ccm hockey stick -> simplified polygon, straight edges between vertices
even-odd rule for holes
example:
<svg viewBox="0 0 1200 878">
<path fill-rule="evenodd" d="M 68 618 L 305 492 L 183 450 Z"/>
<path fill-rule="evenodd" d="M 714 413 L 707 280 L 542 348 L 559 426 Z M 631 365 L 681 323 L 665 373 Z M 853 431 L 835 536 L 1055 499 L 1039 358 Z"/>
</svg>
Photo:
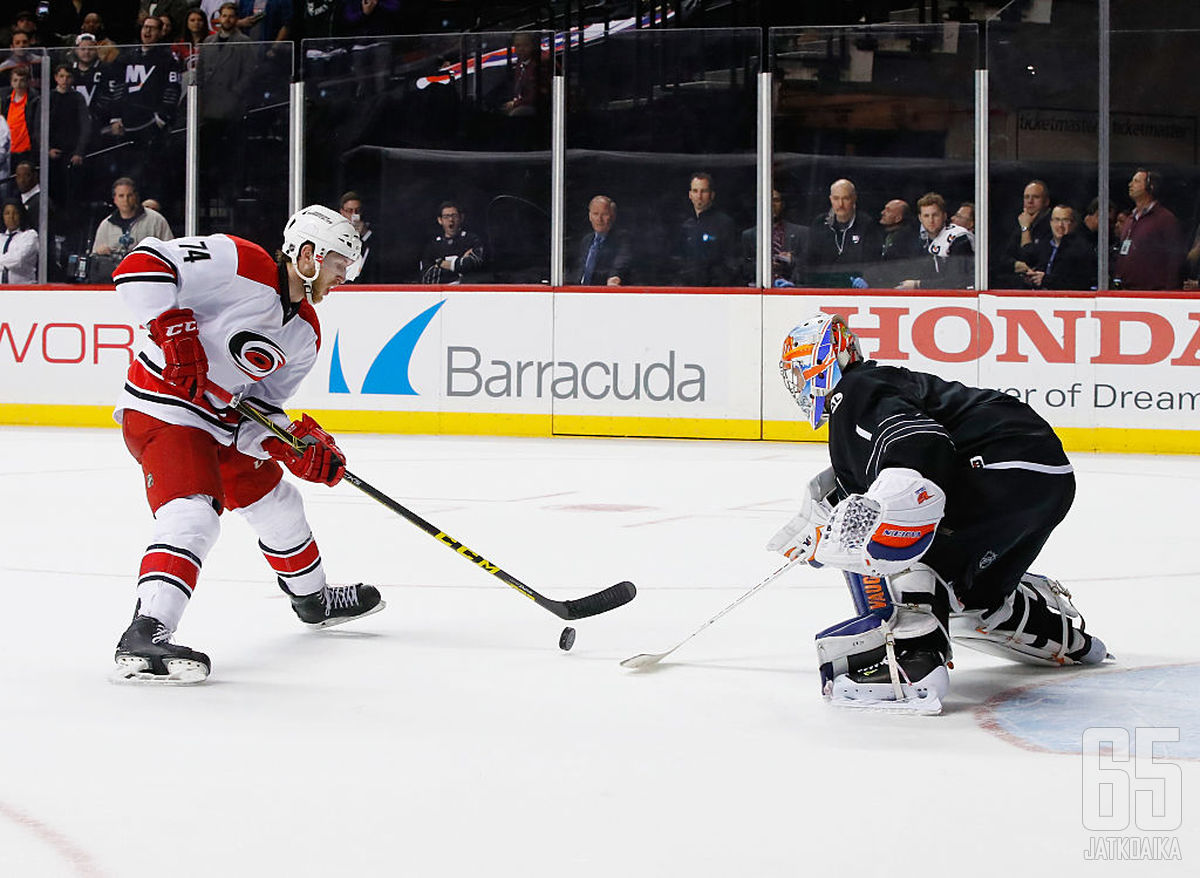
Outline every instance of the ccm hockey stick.
<svg viewBox="0 0 1200 878">
<path fill-rule="evenodd" d="M 672 653 L 776 579 L 786 571 L 799 562 L 798 558 L 788 561 L 701 625 L 697 630 L 666 651 L 658 653 L 636 655 L 619 662 L 622 667 L 634 669 L 643 669 L 657 664 Z"/>
<path fill-rule="evenodd" d="M 346 469 L 343 479 L 370 497 L 407 520 L 481 569 L 493 575 L 543 608 L 564 620 L 581 619 L 613 610 L 631 601 L 637 595 L 633 582 L 623 581 L 597 592 L 574 600 L 558 601 L 544 596 L 451 536 Z M 228 406 L 271 431 L 273 435 L 290 446 L 299 454 L 303 454 L 305 445 L 255 407 L 208 381 L 206 389 Z"/>
</svg>

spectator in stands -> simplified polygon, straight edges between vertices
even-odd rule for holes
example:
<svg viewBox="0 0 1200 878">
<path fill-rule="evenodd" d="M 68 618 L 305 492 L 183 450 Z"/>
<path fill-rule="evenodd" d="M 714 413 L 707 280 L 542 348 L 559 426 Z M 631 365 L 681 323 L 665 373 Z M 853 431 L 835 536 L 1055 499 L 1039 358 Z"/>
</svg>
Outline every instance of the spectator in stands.
<svg viewBox="0 0 1200 878">
<path fill-rule="evenodd" d="M 880 237 L 879 266 L 871 271 L 868 281 L 872 286 L 880 288 L 894 286 L 912 273 L 914 260 L 922 258 L 924 251 L 920 238 L 920 226 L 913 215 L 907 201 L 900 199 L 892 199 L 885 204 L 879 219 Z"/>
<path fill-rule="evenodd" d="M 184 85 L 195 81 L 195 72 L 198 61 L 200 47 L 210 35 L 208 17 L 204 11 L 198 8 L 190 9 L 185 21 L 185 28 L 179 39 L 172 45 L 172 52 L 184 71 Z"/>
<path fill-rule="evenodd" d="M 588 204 L 588 218 L 592 231 L 583 237 L 576 257 L 568 271 L 566 279 L 567 284 L 594 285 L 621 285 L 630 283 L 633 246 L 630 237 L 623 229 L 617 228 L 617 206 L 614 200 L 604 195 L 595 195 Z"/>
<path fill-rule="evenodd" d="M 1051 210 L 1051 238 L 1035 245 L 1030 245 L 1022 250 L 1022 261 L 1031 266 L 1025 277 L 1026 284 L 1034 289 L 1049 290 L 1086 290 L 1095 288 L 1096 268 L 1095 250 L 1078 230 L 1075 210 L 1068 205 L 1058 204 Z"/>
<path fill-rule="evenodd" d="M 39 100 L 38 95 L 30 90 L 30 69 L 26 67 L 14 67 L 8 73 L 11 90 L 0 99 L 0 114 L 3 114 L 8 125 L 11 139 L 11 161 L 13 165 L 23 160 L 36 160 L 40 129 Z"/>
<path fill-rule="evenodd" d="M 339 211 L 351 224 L 359 235 L 362 246 L 359 259 L 350 265 L 346 272 L 346 282 L 377 283 L 381 282 L 378 258 L 370 259 L 372 246 L 373 230 L 371 224 L 364 219 L 363 198 L 356 192 L 352 190 L 343 194 L 339 200 Z"/>
<path fill-rule="evenodd" d="M 689 194 L 692 210 L 682 225 L 678 255 L 678 283 L 685 286 L 731 286 L 736 284 L 739 275 L 735 225 L 728 215 L 714 208 L 716 193 L 711 175 L 706 172 L 697 172 L 691 176 Z"/>
<path fill-rule="evenodd" d="M 878 230 L 875 223 L 865 212 L 860 215 L 857 211 L 857 193 L 855 185 L 849 179 L 840 179 L 831 184 L 829 193 L 830 209 L 811 223 L 805 281 L 808 285 L 839 288 L 868 286 L 864 276 L 869 266 L 877 262 L 881 247 Z"/>
<path fill-rule="evenodd" d="M 1051 235 L 1049 224 L 1050 199 L 1047 184 L 1040 180 L 1031 180 L 1023 190 L 1022 211 L 1017 215 L 1014 228 L 1002 234 L 1006 235 L 1005 244 L 997 259 L 993 261 L 991 283 L 995 288 L 1024 288 L 1024 278 L 1030 267 L 1020 258 L 1023 248 L 1048 240 Z"/>
<path fill-rule="evenodd" d="M 422 284 L 457 284 L 462 282 L 467 275 L 479 272 L 486 263 L 483 243 L 479 236 L 464 229 L 465 214 L 455 201 L 445 201 L 440 205 L 436 220 L 443 230 L 425 248 L 419 266 Z"/>
<path fill-rule="evenodd" d="M 785 221 L 784 216 L 785 203 L 780 191 L 773 189 L 771 195 L 772 218 L 771 237 L 772 272 L 767 286 L 793 286 L 800 282 L 800 270 L 806 261 L 809 228 Z M 742 280 L 749 285 L 754 285 L 757 275 L 757 225 L 742 231 Z"/>
<path fill-rule="evenodd" d="M 113 203 L 116 209 L 100 223 L 95 235 L 92 250 L 93 254 L 122 258 L 142 240 L 147 237 L 155 237 L 161 240 L 172 240 L 174 236 L 165 218 L 156 211 L 146 208 L 141 204 L 136 185 L 132 178 L 122 177 L 113 182 Z"/>
<path fill-rule="evenodd" d="M 289 39 L 289 22 L 292 16 L 292 0 L 238 0 L 238 27 L 254 42 L 281 42 Z"/>
<path fill-rule="evenodd" d="M 171 30 L 168 32 L 160 28 L 160 39 L 166 41 L 174 41 L 174 35 L 183 31 L 186 16 L 190 8 L 195 5 L 195 0 L 141 0 L 137 16 L 137 20 L 144 23 L 145 18 L 152 17 L 161 18 L 165 16 L 171 19 Z"/>
<path fill-rule="evenodd" d="M 41 194 L 39 178 L 35 164 L 28 160 L 20 160 L 14 168 L 14 181 L 17 191 L 17 198 L 21 201 L 31 228 L 39 228 Z"/>
<path fill-rule="evenodd" d="M 1133 290 L 1159 290 L 1178 289 L 1184 254 L 1178 221 L 1174 214 L 1156 199 L 1162 184 L 1158 174 L 1140 167 L 1133 175 L 1128 185 L 1128 193 L 1135 206 L 1120 233 L 1120 247 L 1113 272 L 1115 288 Z"/>
<path fill-rule="evenodd" d="M 24 208 L 19 199 L 5 199 L 2 214 L 4 226 L 3 240 L 0 244 L 0 284 L 32 284 L 38 282 L 37 273 L 39 251 L 37 231 L 31 228 Z"/>
<path fill-rule="evenodd" d="M 121 55 L 106 76 L 107 97 L 111 98 L 109 130 L 115 138 L 132 142 L 131 156 L 124 160 L 126 167 L 142 168 L 139 178 L 150 190 L 157 190 L 163 177 L 162 159 L 169 127 L 177 109 L 182 89 L 180 68 L 169 48 L 159 43 L 161 24 L 156 17 L 148 17 L 141 23 L 140 45 L 129 49 Z"/>
<path fill-rule="evenodd" d="M 966 229 L 974 234 L 975 230 L 975 205 L 970 202 L 965 202 L 960 205 L 955 213 L 951 216 L 950 221 L 954 224 Z"/>
<path fill-rule="evenodd" d="M 0 180 L 7 179 L 10 175 L 11 161 L 11 136 L 3 116 L 0 116 Z"/>
<path fill-rule="evenodd" d="M 511 76 L 508 99 L 502 104 L 501 109 L 506 115 L 516 117 L 538 115 L 545 109 L 549 96 L 549 77 L 543 67 L 540 45 L 536 33 L 521 32 L 513 35 L 512 48 Z"/>
<path fill-rule="evenodd" d="M 74 49 L 69 63 L 75 88 L 83 97 L 91 113 L 94 109 L 93 105 L 97 95 L 97 91 L 103 83 L 103 73 L 98 56 L 96 37 L 89 33 L 81 33 L 74 38 Z"/>
<path fill-rule="evenodd" d="M 100 13 L 96 12 L 90 12 L 84 16 L 82 24 L 79 32 L 90 34 L 97 42 L 106 37 L 103 19 Z"/>
<path fill-rule="evenodd" d="M 71 45 L 76 35 L 83 30 L 84 18 L 95 4 L 95 0 L 50 0 L 48 15 L 46 21 L 53 40 L 60 45 Z"/>
<path fill-rule="evenodd" d="M 30 69 L 40 64 L 42 53 L 35 46 L 35 41 L 31 34 L 21 30 L 16 30 L 12 36 L 11 52 L 0 63 L 0 71 L 7 71 L 18 68 Z"/>
<path fill-rule="evenodd" d="M 974 281 L 974 234 L 948 221 L 944 199 L 940 194 L 932 192 L 921 197 L 917 203 L 922 230 L 921 237 L 926 255 L 921 261 L 921 270 L 917 277 L 907 279 L 897 286 L 901 289 L 971 289 Z"/>
<path fill-rule="evenodd" d="M 10 29 L 7 45 L 15 49 L 21 46 L 25 47 L 37 45 L 41 42 L 38 35 L 38 20 L 36 15 L 28 9 L 20 9 L 15 14 Z M 18 33 L 24 36 L 23 40 L 18 40 Z"/>
<path fill-rule="evenodd" d="M 217 198 L 229 204 L 237 197 L 241 172 L 245 164 L 245 141 L 242 131 L 243 120 L 247 107 L 249 92 L 255 81 L 256 53 L 249 38 L 237 28 L 237 5 L 228 0 L 220 6 L 217 31 L 203 40 L 204 49 L 198 65 L 198 82 L 204 97 L 200 104 L 203 121 L 200 131 L 202 155 L 223 157 L 226 162 L 209 162 L 204 165 L 204 186 Z M 230 163 L 238 172 L 230 173 Z"/>
<path fill-rule="evenodd" d="M 73 78 L 70 66 L 61 63 L 54 70 L 55 88 L 50 94 L 49 142 L 48 146 L 50 199 L 60 205 L 72 204 L 75 199 L 75 175 L 68 172 L 82 166 L 91 136 L 91 119 L 84 96 L 73 87 Z"/>
</svg>

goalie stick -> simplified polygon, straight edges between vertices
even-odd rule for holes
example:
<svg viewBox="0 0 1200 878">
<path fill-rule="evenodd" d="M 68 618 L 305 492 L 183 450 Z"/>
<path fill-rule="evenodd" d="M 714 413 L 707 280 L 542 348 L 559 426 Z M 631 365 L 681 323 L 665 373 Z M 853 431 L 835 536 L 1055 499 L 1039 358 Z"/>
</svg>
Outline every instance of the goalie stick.
<svg viewBox="0 0 1200 878">
<path fill-rule="evenodd" d="M 561 601 L 546 597 L 390 497 L 346 469 L 343 478 L 357 489 L 399 515 L 486 572 L 493 575 L 543 608 L 564 620 L 573 620 L 585 618 L 613 610 L 631 601 L 636 596 L 636 588 L 631 581 L 623 581 L 597 592 L 577 599 Z M 205 388 L 226 405 L 271 431 L 273 435 L 290 446 L 299 454 L 303 454 L 304 444 L 269 418 L 266 414 L 242 399 L 240 395 L 235 396 L 209 381 Z"/>
<path fill-rule="evenodd" d="M 668 650 L 658 653 L 636 655 L 619 662 L 622 667 L 634 669 L 641 669 L 655 665 L 685 644 L 739 605 L 772 582 L 790 568 L 801 561 L 800 557 L 788 561 L 716 614 L 708 620 L 695 631 Z"/>
</svg>

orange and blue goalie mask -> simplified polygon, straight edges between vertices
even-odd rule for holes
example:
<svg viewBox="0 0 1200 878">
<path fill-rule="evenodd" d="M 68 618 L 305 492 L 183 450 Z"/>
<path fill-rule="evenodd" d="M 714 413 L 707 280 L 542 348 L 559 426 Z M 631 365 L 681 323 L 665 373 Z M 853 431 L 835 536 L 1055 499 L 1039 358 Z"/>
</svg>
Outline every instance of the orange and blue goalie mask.
<svg viewBox="0 0 1200 878">
<path fill-rule="evenodd" d="M 857 338 L 849 329 L 841 317 L 834 315 L 820 315 L 809 319 L 792 329 L 785 339 L 780 364 L 781 373 L 786 386 L 813 428 L 818 429 L 828 418 L 827 398 L 840 379 L 846 365 L 863 359 Z"/>
</svg>

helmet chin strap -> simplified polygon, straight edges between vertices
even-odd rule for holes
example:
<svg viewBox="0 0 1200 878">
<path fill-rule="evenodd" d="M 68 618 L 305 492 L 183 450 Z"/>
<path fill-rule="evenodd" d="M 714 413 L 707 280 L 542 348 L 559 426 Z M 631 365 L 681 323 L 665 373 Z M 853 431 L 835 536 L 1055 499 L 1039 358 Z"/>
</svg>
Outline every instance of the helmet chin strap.
<svg viewBox="0 0 1200 878">
<path fill-rule="evenodd" d="M 314 301 L 312 284 L 318 278 L 321 268 L 321 263 L 314 253 L 313 258 L 315 269 L 311 276 L 305 276 L 299 266 L 299 259 L 294 263 L 296 272 L 303 284 L 306 297 L 312 302 Z"/>
</svg>

